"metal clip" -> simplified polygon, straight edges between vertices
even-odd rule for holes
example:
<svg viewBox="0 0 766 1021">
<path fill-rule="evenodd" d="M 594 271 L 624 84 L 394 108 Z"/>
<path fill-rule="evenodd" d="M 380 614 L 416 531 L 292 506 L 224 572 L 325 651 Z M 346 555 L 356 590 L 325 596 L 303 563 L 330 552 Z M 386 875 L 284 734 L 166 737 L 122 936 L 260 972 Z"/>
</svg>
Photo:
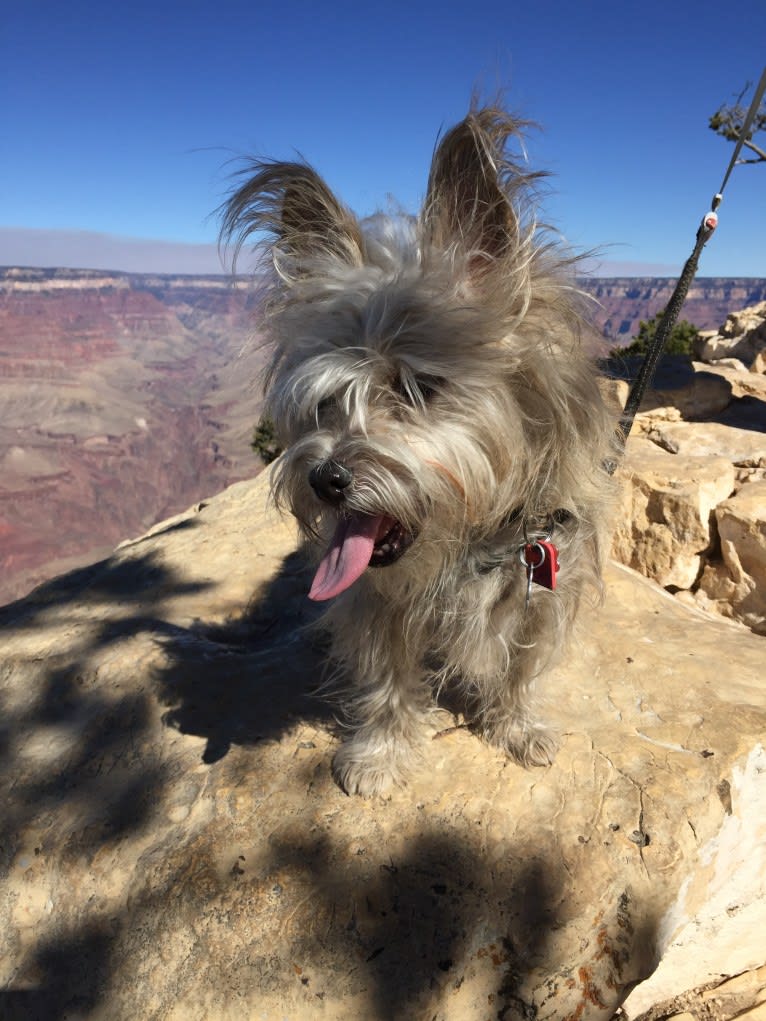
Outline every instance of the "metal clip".
<svg viewBox="0 0 766 1021">
<path fill-rule="evenodd" d="M 525 543 L 519 550 L 519 559 L 527 573 L 527 582 L 525 598 L 525 613 L 529 608 L 532 592 L 532 584 L 536 583 L 550 590 L 554 590 L 556 586 L 556 575 L 559 569 L 558 552 L 557 548 L 551 541 L 555 526 L 555 520 L 551 514 L 546 521 L 545 528 L 530 533 L 525 522 L 523 528 Z M 534 576 L 538 571 L 538 578 Z"/>
<path fill-rule="evenodd" d="M 551 540 L 555 525 L 552 515 L 549 515 L 545 523 L 545 527 L 541 529 L 534 529 L 531 534 L 528 530 L 526 519 L 523 523 L 523 532 L 526 545 L 532 545 L 539 541 L 547 542 Z"/>
<path fill-rule="evenodd" d="M 534 571 L 544 564 L 547 556 L 545 547 L 538 541 L 533 541 L 526 544 L 519 549 L 519 559 L 522 565 L 526 568 L 527 576 L 527 584 L 525 600 L 525 612 L 527 611 L 531 600 L 531 596 Z M 538 558 L 534 561 L 527 558 L 532 551 L 536 553 Z"/>
</svg>

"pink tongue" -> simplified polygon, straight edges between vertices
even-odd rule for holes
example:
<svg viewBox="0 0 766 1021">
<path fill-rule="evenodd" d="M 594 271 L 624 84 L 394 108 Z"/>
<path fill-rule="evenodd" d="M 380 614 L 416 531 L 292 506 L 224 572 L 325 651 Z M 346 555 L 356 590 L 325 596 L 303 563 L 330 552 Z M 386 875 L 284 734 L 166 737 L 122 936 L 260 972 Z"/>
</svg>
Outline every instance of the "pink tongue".
<svg viewBox="0 0 766 1021">
<path fill-rule="evenodd" d="M 359 515 L 349 518 L 341 518 L 328 548 L 317 570 L 308 597 L 315 601 L 324 601 L 332 598 L 348 588 L 358 579 L 367 567 L 373 552 L 373 548 L 384 520 L 384 515 Z"/>
</svg>

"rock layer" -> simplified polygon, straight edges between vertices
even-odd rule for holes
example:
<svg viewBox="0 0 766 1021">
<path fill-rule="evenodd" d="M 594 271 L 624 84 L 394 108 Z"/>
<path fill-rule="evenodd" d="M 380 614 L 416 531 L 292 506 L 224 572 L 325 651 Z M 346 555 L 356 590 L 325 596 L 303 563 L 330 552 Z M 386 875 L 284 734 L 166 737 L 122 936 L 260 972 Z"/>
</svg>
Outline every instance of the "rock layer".
<svg viewBox="0 0 766 1021">
<path fill-rule="evenodd" d="M 706 362 L 715 362 L 723 359 L 734 358 L 744 363 L 748 367 L 763 372 L 759 359 L 766 351 L 766 300 L 728 315 L 725 322 L 718 332 L 705 333 L 695 345 L 695 353 L 700 360 Z"/>
<path fill-rule="evenodd" d="M 0 269 L 0 603 L 26 593 L 33 585 L 64 570 L 107 554 L 121 539 L 257 470 L 249 444 L 259 401 L 250 388 L 262 359 L 254 347 L 245 358 L 237 357 L 250 330 L 247 310 L 253 294 L 244 287 L 236 290 L 227 278 L 169 278 L 92 272 Z"/>
</svg>

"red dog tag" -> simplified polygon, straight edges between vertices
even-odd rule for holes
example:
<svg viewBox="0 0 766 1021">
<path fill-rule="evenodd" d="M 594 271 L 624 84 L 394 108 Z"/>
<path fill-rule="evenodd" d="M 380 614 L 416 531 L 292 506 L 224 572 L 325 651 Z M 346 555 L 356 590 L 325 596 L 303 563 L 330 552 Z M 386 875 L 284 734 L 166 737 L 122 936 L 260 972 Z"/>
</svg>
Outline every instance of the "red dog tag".
<svg viewBox="0 0 766 1021">
<path fill-rule="evenodd" d="M 524 560 L 533 582 L 552 590 L 556 588 L 556 576 L 559 569 L 558 554 L 557 548 L 551 541 L 537 540 L 524 546 Z"/>
</svg>

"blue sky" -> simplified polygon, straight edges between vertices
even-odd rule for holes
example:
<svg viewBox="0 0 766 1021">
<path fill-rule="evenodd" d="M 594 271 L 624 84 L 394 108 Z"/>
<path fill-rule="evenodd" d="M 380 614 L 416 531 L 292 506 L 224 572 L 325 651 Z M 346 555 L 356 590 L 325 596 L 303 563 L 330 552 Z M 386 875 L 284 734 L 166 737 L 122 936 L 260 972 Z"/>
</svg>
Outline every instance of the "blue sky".
<svg viewBox="0 0 766 1021">
<path fill-rule="evenodd" d="M 369 214 L 393 196 L 413 212 L 422 196 L 436 134 L 464 115 L 473 90 L 490 97 L 504 88 L 509 107 L 543 126 L 527 139 L 530 163 L 554 172 L 543 213 L 576 247 L 602 249 L 603 272 L 675 274 L 689 253 L 697 226 L 723 176 L 732 148 L 707 128 L 708 116 L 749 82 L 756 83 L 766 62 L 766 5 L 760 0 L 648 0 L 644 2 L 491 2 L 479 0 L 370 3 L 275 0 L 125 4 L 45 1 L 6 5 L 0 29 L 0 262 L 180 271 L 215 271 L 216 208 L 225 195 L 234 158 L 244 153 L 290 159 L 299 151 L 358 214 Z M 703 255 L 700 271 L 705 276 L 766 276 L 766 165 L 738 167 L 727 187 L 719 228 Z"/>
</svg>

